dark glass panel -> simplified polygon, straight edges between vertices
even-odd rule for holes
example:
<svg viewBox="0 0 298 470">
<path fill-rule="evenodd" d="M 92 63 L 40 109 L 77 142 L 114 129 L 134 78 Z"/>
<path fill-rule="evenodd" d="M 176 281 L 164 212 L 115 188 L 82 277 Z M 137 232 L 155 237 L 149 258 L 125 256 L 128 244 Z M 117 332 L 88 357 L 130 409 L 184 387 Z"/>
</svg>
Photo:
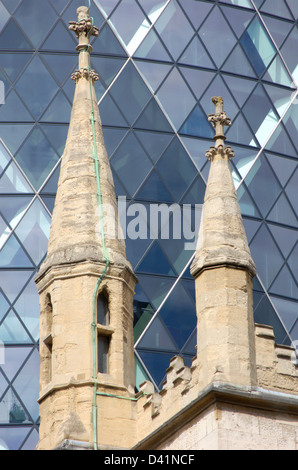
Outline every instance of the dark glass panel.
<svg viewBox="0 0 298 470">
<path fill-rule="evenodd" d="M 287 184 L 286 189 L 286 193 L 291 203 L 294 208 L 297 208 L 297 198 L 298 178 L 298 170 L 297 168 L 295 172 Z M 297 210 L 296 212 L 296 217 L 297 215 Z"/>
<path fill-rule="evenodd" d="M 100 77 L 104 82 L 107 87 L 109 86 L 125 63 L 125 59 L 105 57 L 92 57 L 91 63 L 91 67 L 98 73 Z"/>
<path fill-rule="evenodd" d="M 42 194 L 45 193 L 52 193 L 55 195 L 57 190 L 58 182 L 60 171 L 60 165 L 58 165 L 42 190 Z"/>
<path fill-rule="evenodd" d="M 284 261 L 268 230 L 264 224 L 257 233 L 250 245 L 250 249 L 254 260 L 256 264 L 258 274 L 265 288 L 268 288 L 274 279 L 281 267 Z"/>
<path fill-rule="evenodd" d="M 12 18 L 7 24 L 5 28 L 0 35 L 0 49 L 5 50 L 32 50 L 33 48 L 32 46 L 16 24 Z"/>
<path fill-rule="evenodd" d="M 127 259 L 132 263 L 133 269 L 137 265 L 144 254 L 149 245 L 152 241 L 149 238 L 145 239 L 138 238 L 134 240 L 133 240 L 128 237 L 126 239 L 126 249 Z"/>
<path fill-rule="evenodd" d="M 135 197 L 137 200 L 141 199 L 149 201 L 158 201 L 167 202 L 171 203 L 173 200 L 170 194 L 161 180 L 157 172 L 153 170 L 141 188 L 138 192 Z"/>
<path fill-rule="evenodd" d="M 108 358 L 109 346 L 110 338 L 106 336 L 99 335 L 98 338 L 98 372 L 103 373 L 108 373 L 109 371 L 108 362 Z"/>
<path fill-rule="evenodd" d="M 137 351 L 141 359 L 151 375 L 157 386 L 160 390 L 162 388 L 162 384 L 165 378 L 165 372 L 169 365 L 171 360 L 175 354 L 173 353 L 170 354 L 166 353 L 151 352 Z"/>
<path fill-rule="evenodd" d="M 180 127 L 195 105 L 196 101 L 179 72 L 177 68 L 174 68 L 158 92 L 157 96 L 163 107 L 177 130 Z M 183 96 L 183 100 L 177 100 L 177 96 Z"/>
<path fill-rule="evenodd" d="M 210 84 L 216 73 L 190 68 L 184 67 L 180 67 L 179 69 L 185 78 L 196 97 L 199 101 L 206 89 Z M 208 100 L 211 100 L 210 96 Z M 207 122 L 207 115 L 206 120 Z"/>
<path fill-rule="evenodd" d="M 64 125 L 62 124 L 56 125 L 52 123 L 48 124 L 41 124 L 41 128 L 49 140 L 51 144 L 55 149 L 60 157 L 61 156 L 62 156 L 64 149 L 66 141 L 68 130 L 68 125 Z"/>
<path fill-rule="evenodd" d="M 254 81 L 237 77 L 232 76 L 228 75 L 230 76 L 225 76 L 225 81 L 234 97 L 239 107 L 242 107 L 251 93 L 256 84 Z"/>
<path fill-rule="evenodd" d="M 251 241 L 255 234 L 259 228 L 261 224 L 261 221 L 258 221 L 244 217 L 243 218 L 243 223 L 245 230 L 248 242 L 250 244 Z"/>
<path fill-rule="evenodd" d="M 50 225 L 50 217 L 39 201 L 36 199 L 16 229 L 16 233 L 31 257 L 37 266 L 41 262 L 47 251 Z"/>
<path fill-rule="evenodd" d="M 13 82 L 15 81 L 29 60 L 32 56 L 31 54 L 21 53 L 23 54 L 13 53 L 2 53 L 1 56 L 1 65 L 8 76 L 11 80 Z"/>
<path fill-rule="evenodd" d="M 42 56 L 43 60 L 47 63 L 50 69 L 60 84 L 64 82 L 66 78 L 70 76 L 71 72 L 73 72 L 77 66 L 77 55 L 69 55 L 58 53 L 54 54 L 50 54 L 44 53 Z"/>
<path fill-rule="evenodd" d="M 168 64 L 156 63 L 153 62 L 136 60 L 135 62 L 142 75 L 146 80 L 148 85 L 149 85 L 153 92 L 156 92 L 160 85 L 167 75 L 172 67 L 172 66 Z"/>
<path fill-rule="evenodd" d="M 0 106 L 0 122 L 30 122 L 34 121 L 32 116 L 22 102 L 19 97 L 13 89 L 5 99 L 5 105 Z"/>
<path fill-rule="evenodd" d="M 108 25 L 107 23 L 100 32 L 99 37 L 98 37 L 94 46 L 94 53 L 101 54 L 125 56 L 127 55 Z"/>
<path fill-rule="evenodd" d="M 139 284 L 137 284 L 135 289 L 135 293 L 133 302 L 134 322 L 134 342 L 136 342 L 147 325 L 151 319 L 154 313 L 154 310 L 148 299 L 141 288 Z"/>
<path fill-rule="evenodd" d="M 206 114 L 202 110 L 198 104 L 195 107 L 188 117 L 179 131 L 179 133 L 188 135 L 193 136 L 212 138 L 214 136 L 214 132 L 211 127 L 206 118 Z"/>
<path fill-rule="evenodd" d="M 219 8 L 214 8 L 206 20 L 200 28 L 199 33 L 201 39 L 204 43 L 212 58 L 215 62 L 219 68 L 223 62 L 236 43 L 236 39 L 233 34 L 231 30 L 220 11 Z M 220 31 L 221 36 L 222 40 L 218 41 L 218 31 Z"/>
<path fill-rule="evenodd" d="M 96 2 L 106 14 L 108 17 L 119 1 L 120 0 L 95 0 Z"/>
<path fill-rule="evenodd" d="M 210 11 L 212 7 L 212 4 L 208 4 L 201 1 L 186 0 L 182 0 L 181 2 L 181 6 L 187 15 L 189 20 L 190 20 L 195 28 L 198 29 Z"/>
<path fill-rule="evenodd" d="M 103 128 L 103 133 L 105 145 L 109 157 L 110 159 L 115 150 L 123 139 L 127 132 L 127 130 L 125 129 L 109 128 Z"/>
<path fill-rule="evenodd" d="M 136 134 L 142 144 L 153 162 L 157 161 L 168 145 L 173 137 L 173 133 L 172 135 L 153 132 L 140 131 L 136 131 Z"/>
<path fill-rule="evenodd" d="M 289 203 L 287 198 L 284 193 L 282 193 L 267 217 L 268 220 L 292 226 L 297 228 L 297 215 L 293 211 Z"/>
<path fill-rule="evenodd" d="M 14 11 L 20 2 L 20 0 L 2 0 L 2 2 L 11 13 Z"/>
<path fill-rule="evenodd" d="M 175 343 L 166 327 L 163 323 L 159 316 L 155 316 L 155 317 L 147 330 L 142 337 L 138 344 L 138 349 L 148 349 L 160 351 L 171 351 L 174 355 L 179 352 L 177 346 Z"/>
<path fill-rule="evenodd" d="M 54 208 L 55 200 L 55 196 L 46 196 L 42 197 L 42 200 L 49 211 L 52 213 Z"/>
<path fill-rule="evenodd" d="M 59 21 L 49 36 L 43 44 L 41 50 L 62 51 L 66 51 L 75 52 L 76 43 L 75 39 L 75 35 L 72 35 L 66 28 L 62 21 Z M 55 66 L 58 67 L 58 64 Z"/>
<path fill-rule="evenodd" d="M 185 249 L 185 239 L 181 238 L 182 239 L 171 239 L 173 238 L 165 239 L 161 239 L 159 243 L 173 266 L 179 275 L 185 267 L 189 260 L 192 254 L 190 250 Z"/>
<path fill-rule="evenodd" d="M 34 271 L 28 270 L 23 271 L 21 270 L 0 270 L 0 283 L 1 287 L 5 293 L 5 295 L 11 303 L 14 302 L 19 293 L 28 281 Z"/>
<path fill-rule="evenodd" d="M 298 243 L 295 248 L 289 257 L 288 262 L 289 265 L 296 279 L 298 279 Z"/>
<path fill-rule="evenodd" d="M 137 118 L 141 111 L 152 96 L 147 87 L 134 66 L 130 61 L 121 73 L 112 87 L 110 91 L 111 94 L 117 103 L 119 107 L 128 120 L 131 125 L 136 118 Z M 122 92 L 125 88 L 125 93 Z"/>
<path fill-rule="evenodd" d="M 2 123 L 0 131 L 0 134 L 5 144 L 13 155 L 18 150 L 21 144 L 25 139 L 31 130 L 34 125 L 18 124 L 6 124 Z"/>
<path fill-rule="evenodd" d="M 27 0 L 22 2 L 20 6 L 15 13 L 15 17 L 18 21 L 21 26 L 30 39 L 30 40 L 36 48 L 45 36 L 47 32 L 52 26 L 57 17 L 56 13 L 52 7 L 48 2 L 43 2 L 42 8 L 40 8 L 40 0 Z"/>
<path fill-rule="evenodd" d="M 159 274 L 164 275 L 175 276 L 176 274 L 169 263 L 159 245 L 158 242 L 154 242 L 153 244 L 137 269 L 137 272 L 146 273 Z"/>
<path fill-rule="evenodd" d="M 35 188 L 38 189 L 42 184 L 53 168 L 58 160 L 58 156 L 45 137 L 39 127 L 35 127 L 35 128 L 23 146 L 17 153 L 16 158 L 21 167 L 28 177 Z"/>
<path fill-rule="evenodd" d="M 297 284 L 291 274 L 287 266 L 284 266 L 272 284 L 269 289 L 269 293 L 285 296 L 295 299 L 298 299 L 298 289 Z"/>
<path fill-rule="evenodd" d="M 135 385 L 138 392 L 140 387 L 140 386 L 143 382 L 149 380 L 150 382 L 150 377 L 141 363 L 138 357 L 135 354 Z"/>
<path fill-rule="evenodd" d="M 223 6 L 222 5 L 222 10 L 224 13 L 227 20 L 232 28 L 235 34 L 236 33 L 238 38 L 239 38 L 247 27 L 249 23 L 253 16 L 253 12 L 249 12 L 249 11 L 238 8 L 231 8 Z M 247 2 L 247 3 L 251 8 L 250 2 L 249 0 Z"/>
<path fill-rule="evenodd" d="M 69 0 L 49 0 L 50 2 L 57 12 L 59 14 L 61 13 L 69 2 Z"/>
<path fill-rule="evenodd" d="M 58 93 L 50 105 L 40 119 L 43 122 L 68 123 L 69 123 L 71 112 L 71 105 L 62 90 L 58 92 Z"/>
<path fill-rule="evenodd" d="M 138 142 L 134 135 L 130 133 L 117 150 L 111 160 L 111 164 L 120 179 L 132 196 L 141 184 L 147 174 L 150 170 L 152 166 L 146 154 Z"/>
<path fill-rule="evenodd" d="M 39 387 L 39 376 L 40 360 L 38 350 L 34 349 L 32 353 L 15 380 L 14 379 L 13 385 L 16 391 L 21 398 L 22 396 L 22 401 L 33 419 L 33 420 L 37 420 L 39 415 L 38 395 Z"/>
<path fill-rule="evenodd" d="M 268 224 L 268 226 L 276 241 L 284 256 L 287 257 L 297 241 L 297 231 L 293 229 L 281 226 L 274 224 Z"/>
<path fill-rule="evenodd" d="M 1 266 L 7 268 L 20 268 L 33 267 L 33 265 L 26 254 L 14 235 L 12 234 L 1 249 L 0 262 L 1 260 Z"/>
<path fill-rule="evenodd" d="M 278 317 L 271 303 L 266 295 L 264 294 L 259 304 L 254 312 L 254 322 L 258 323 L 272 326 L 274 331 L 275 339 L 276 344 L 290 344 L 290 341 L 287 332 Z"/>
<path fill-rule="evenodd" d="M 0 446 L 5 450 L 18 450 L 26 437 L 28 433 L 28 426 L 24 427 L 22 426 L 0 426 Z"/>
<path fill-rule="evenodd" d="M 261 12 L 273 14 L 273 15 L 281 17 L 288 19 L 292 19 L 291 15 L 285 3 L 280 1 L 281 0 L 266 0 L 262 6 L 261 8 Z"/>
<path fill-rule="evenodd" d="M 128 122 L 124 118 L 119 109 L 112 98 L 108 92 L 103 99 L 99 104 L 99 109 L 102 122 L 103 126 L 111 126 L 128 127 Z"/>
<path fill-rule="evenodd" d="M 137 57 L 156 60 L 166 61 L 170 61 L 172 60 L 161 42 L 154 29 L 151 29 L 134 55 Z"/>
<path fill-rule="evenodd" d="M 270 139 L 266 145 L 266 149 L 271 151 L 275 153 L 280 153 L 286 156 L 292 156 L 297 158 L 297 151 L 293 146 L 289 138 L 282 121 L 275 130 Z M 291 134 L 295 140 L 296 132 Z"/>
<path fill-rule="evenodd" d="M 275 42 L 279 48 L 284 41 L 290 31 L 292 27 L 292 23 L 283 20 L 268 16 L 266 16 L 265 21 L 268 28 Z"/>
<path fill-rule="evenodd" d="M 97 297 L 97 323 L 98 323 L 102 325 L 109 325 L 109 312 L 108 299 L 105 293 L 99 293 Z"/>
<path fill-rule="evenodd" d="M 179 348 L 183 347 L 192 332 L 196 326 L 197 321 L 196 318 L 196 312 L 195 305 L 186 293 L 180 281 L 175 287 L 165 302 L 160 311 L 159 314 L 162 319 L 175 340 Z"/>
<path fill-rule="evenodd" d="M 26 70 L 16 84 L 16 89 L 28 107 L 37 119 L 54 96 L 58 88 L 54 80 L 49 74 L 47 69 L 38 56 L 35 56 Z"/>
<path fill-rule="evenodd" d="M 195 36 L 185 50 L 179 59 L 179 63 L 186 64 L 191 64 L 197 66 L 209 68 L 214 69 L 215 65 L 210 58 L 204 46 L 201 42 L 197 36 Z"/>
<path fill-rule="evenodd" d="M 175 138 L 172 142 L 158 162 L 157 164 L 157 168 L 162 177 L 167 181 L 167 185 L 171 192 L 175 197 L 178 202 L 193 180 L 197 172 L 195 167 L 179 141 Z M 169 174 L 169 168 L 171 168 L 171 172 Z"/>
<path fill-rule="evenodd" d="M 160 16 L 155 24 L 156 29 L 167 48 L 174 59 L 178 58 L 187 44 L 190 40 L 194 32 L 190 24 L 178 4 L 172 1 L 167 6 Z"/>
<path fill-rule="evenodd" d="M 171 132 L 172 128 L 169 123 L 159 106 L 154 98 L 152 98 L 141 115 L 137 120 L 134 125 L 135 128 L 151 130 L 153 131 L 158 130 L 165 132 Z"/>
<path fill-rule="evenodd" d="M 173 285 L 175 280 L 170 278 L 159 276 L 152 276 L 150 275 L 146 276 L 139 273 L 138 277 L 140 285 L 147 296 L 153 308 L 157 309 Z"/>
<path fill-rule="evenodd" d="M 111 16 L 110 20 L 125 44 L 130 54 L 134 53 L 134 52 L 149 29 L 150 25 L 144 14 L 140 9 L 134 0 L 123 0 L 118 6 Z"/>
<path fill-rule="evenodd" d="M 199 170 L 201 170 L 204 165 L 206 164 L 207 160 L 206 156 L 205 155 L 206 152 L 209 148 L 211 143 L 210 140 L 204 140 L 186 137 L 182 136 L 182 141 L 190 154 L 192 159 Z M 208 168 L 209 170 L 209 165 Z"/>
<path fill-rule="evenodd" d="M 18 314 L 28 330 L 32 337 L 37 341 L 39 336 L 39 326 L 40 312 L 39 297 L 37 294 L 34 279 L 31 279 L 14 305 L 14 309 Z"/>
<path fill-rule="evenodd" d="M 232 52 L 223 65 L 222 70 L 226 72 L 233 73 L 247 77 L 255 78 L 256 74 L 250 64 L 247 58 L 239 44 L 237 44 Z"/>
</svg>

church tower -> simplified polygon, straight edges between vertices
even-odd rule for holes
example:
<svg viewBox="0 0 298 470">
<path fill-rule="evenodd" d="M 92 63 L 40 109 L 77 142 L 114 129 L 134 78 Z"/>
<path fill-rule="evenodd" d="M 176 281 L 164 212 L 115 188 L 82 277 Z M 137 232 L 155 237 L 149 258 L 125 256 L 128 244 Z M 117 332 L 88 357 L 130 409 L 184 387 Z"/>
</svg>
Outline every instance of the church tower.
<svg viewBox="0 0 298 470">
<path fill-rule="evenodd" d="M 115 447 L 130 447 L 126 441 L 133 433 L 128 429 L 132 422 L 130 400 L 134 393 L 133 305 L 134 289 L 137 281 L 130 264 L 126 259 L 125 245 L 118 220 L 117 206 L 112 175 L 104 142 L 94 86 L 94 81 L 99 78 L 90 67 L 90 36 L 98 36 L 98 29 L 94 26 L 87 7 L 81 7 L 77 10 L 78 22 L 70 22 L 70 28 L 78 38 L 79 69 L 71 76 L 75 82 L 75 92 L 67 139 L 61 163 L 60 175 L 49 240 L 47 256 L 39 271 L 36 281 L 40 297 L 41 316 L 40 325 L 40 354 L 41 358 L 40 379 L 40 440 L 37 449 L 74 448 L 106 448 L 115 441 Z M 113 402 L 113 397 L 127 398 L 120 401 L 121 406 Z M 111 431 L 111 418 L 116 415 Z M 125 430 L 122 424 L 123 418 L 127 424 Z"/>
</svg>

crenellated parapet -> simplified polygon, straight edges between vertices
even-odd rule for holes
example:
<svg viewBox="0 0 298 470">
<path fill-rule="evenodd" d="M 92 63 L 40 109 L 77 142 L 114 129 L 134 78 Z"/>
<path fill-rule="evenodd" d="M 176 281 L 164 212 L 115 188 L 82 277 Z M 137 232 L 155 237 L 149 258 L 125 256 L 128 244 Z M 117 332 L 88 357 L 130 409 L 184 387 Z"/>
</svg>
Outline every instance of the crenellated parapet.
<svg viewBox="0 0 298 470">
<path fill-rule="evenodd" d="M 205 419 L 206 410 L 210 408 L 215 422 L 220 420 L 222 415 L 219 411 L 226 404 L 244 410 L 258 409 L 261 403 L 266 412 L 272 409 L 275 417 L 280 413 L 295 409 L 298 416 L 298 363 L 296 357 L 295 350 L 291 347 L 276 344 L 272 326 L 255 324 L 257 379 L 257 385 L 249 387 L 226 381 L 225 371 L 219 367 L 213 371 L 214 382 L 203 388 L 200 382 L 200 365 L 194 357 L 191 367 L 186 367 L 182 358 L 178 356 L 173 357 L 167 370 L 163 388 L 157 393 L 152 383 L 148 381 L 141 384 L 139 392 L 136 396 L 137 400 L 137 412 L 138 444 L 134 447 L 138 449 L 163 449 L 163 441 L 168 443 L 182 425 L 186 427 L 195 419 L 199 422 L 200 418 Z"/>
</svg>

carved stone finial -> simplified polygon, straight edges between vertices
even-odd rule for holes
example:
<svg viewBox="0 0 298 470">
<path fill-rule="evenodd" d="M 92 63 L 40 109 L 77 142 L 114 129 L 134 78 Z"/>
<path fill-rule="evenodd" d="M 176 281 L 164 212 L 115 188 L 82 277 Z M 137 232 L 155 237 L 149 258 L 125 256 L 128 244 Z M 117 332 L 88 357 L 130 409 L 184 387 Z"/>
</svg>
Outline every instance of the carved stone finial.
<svg viewBox="0 0 298 470">
<path fill-rule="evenodd" d="M 215 142 L 215 147 L 211 147 L 206 153 L 206 156 L 211 162 L 217 154 L 221 156 L 229 159 L 233 157 L 234 153 L 230 147 L 225 147 L 224 142 L 226 139 L 224 132 L 224 126 L 231 126 L 231 121 L 223 110 L 223 97 L 213 97 L 212 100 L 215 106 L 215 113 L 208 115 L 208 121 L 212 123 L 212 124 L 215 129 L 215 134 L 214 138 Z"/>
<path fill-rule="evenodd" d="M 99 31 L 97 27 L 92 24 L 92 21 L 89 15 L 89 11 L 88 7 L 82 6 L 77 9 L 78 21 L 70 21 L 69 24 L 69 28 L 70 30 L 75 32 L 77 38 L 84 36 L 88 38 L 93 35 L 97 37 L 99 33 Z"/>
</svg>

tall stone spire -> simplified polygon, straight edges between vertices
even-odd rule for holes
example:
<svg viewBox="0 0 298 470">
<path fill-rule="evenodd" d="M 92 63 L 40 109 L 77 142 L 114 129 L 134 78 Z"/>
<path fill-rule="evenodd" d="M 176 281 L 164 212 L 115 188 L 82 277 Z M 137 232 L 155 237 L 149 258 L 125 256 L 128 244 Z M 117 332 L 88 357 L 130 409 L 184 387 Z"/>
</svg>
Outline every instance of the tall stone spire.
<svg viewBox="0 0 298 470">
<path fill-rule="evenodd" d="M 109 428 L 115 405 L 112 398 L 102 407 L 102 395 L 109 396 L 113 394 L 128 397 L 134 394 L 133 297 L 136 279 L 125 253 L 125 244 L 118 221 L 118 214 L 112 174 L 104 142 L 94 85 L 99 76 L 90 68 L 90 36 L 98 36 L 98 29 L 94 26 L 87 7 L 80 7 L 77 11 L 79 20 L 70 22 L 70 28 L 78 38 L 79 67 L 72 77 L 75 82 L 75 91 L 67 139 L 62 159 L 58 187 L 50 232 L 47 256 L 39 271 L 36 281 L 40 297 L 41 316 L 40 321 L 40 434 L 39 449 L 52 449 L 73 441 L 78 442 L 78 448 L 122 444 L 124 448 L 121 417 L 126 416 L 124 411 L 113 423 L 113 431 Z M 129 430 L 124 439 L 131 438 Z"/>
<path fill-rule="evenodd" d="M 230 126 L 231 122 L 223 110 L 223 101 L 221 97 L 211 98 L 215 106 L 215 113 L 210 115 L 208 119 L 215 128 L 215 146 L 205 153 L 210 162 L 210 170 L 207 184 L 195 257 L 191 267 L 191 272 L 195 279 L 196 289 L 197 327 L 197 356 L 201 371 L 201 383 L 206 385 L 217 380 L 223 380 L 233 384 L 252 385 L 256 379 L 254 326 L 252 300 L 252 279 L 256 272 L 247 241 L 230 167 L 230 160 L 234 154 L 230 147 L 225 146 L 224 126 Z"/>
</svg>

